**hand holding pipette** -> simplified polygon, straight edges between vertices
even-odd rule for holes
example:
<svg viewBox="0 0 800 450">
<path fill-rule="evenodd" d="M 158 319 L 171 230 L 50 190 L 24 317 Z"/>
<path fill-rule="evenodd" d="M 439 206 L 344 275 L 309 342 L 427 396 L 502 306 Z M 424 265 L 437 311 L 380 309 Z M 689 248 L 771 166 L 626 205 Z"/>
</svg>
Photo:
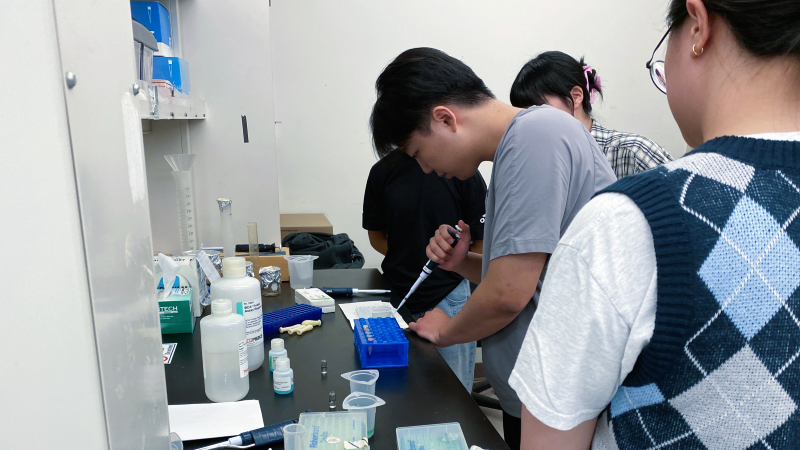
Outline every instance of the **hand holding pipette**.
<svg viewBox="0 0 800 450">
<path fill-rule="evenodd" d="M 423 267 L 423 269 L 418 278 L 396 309 L 399 310 L 416 290 L 419 286 L 439 264 L 430 259 L 429 259 Z M 448 244 L 453 250 L 458 243 L 461 236 L 455 231 L 449 227 L 446 230 L 453 242 Z M 427 252 L 429 257 L 433 256 L 436 257 L 436 254 L 431 255 L 431 248 L 430 244 L 426 252 Z M 457 225 L 453 228 L 459 232 L 463 231 L 459 225 Z M 432 245 L 436 236 L 431 239 Z M 439 257 L 440 261 L 443 257 Z M 441 230 L 437 230 L 438 233 Z"/>
</svg>

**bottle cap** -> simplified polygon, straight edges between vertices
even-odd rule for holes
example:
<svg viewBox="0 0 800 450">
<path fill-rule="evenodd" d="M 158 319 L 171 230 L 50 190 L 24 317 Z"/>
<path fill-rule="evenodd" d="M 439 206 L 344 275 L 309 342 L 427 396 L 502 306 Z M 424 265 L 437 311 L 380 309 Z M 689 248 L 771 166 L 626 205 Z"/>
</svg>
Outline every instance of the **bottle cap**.
<svg viewBox="0 0 800 450">
<path fill-rule="evenodd" d="M 246 262 L 245 258 L 241 257 L 227 257 L 222 259 L 223 277 L 232 277 L 237 278 L 246 276 Z"/>
<path fill-rule="evenodd" d="M 284 340 L 280 338 L 276 338 L 271 340 L 271 350 L 278 351 L 283 350 L 284 348 Z"/>
<path fill-rule="evenodd" d="M 290 369 L 290 359 L 287 357 L 279 357 L 275 362 L 275 370 L 278 371 L 285 371 Z"/>
<path fill-rule="evenodd" d="M 232 308 L 232 304 L 231 300 L 227 299 L 216 299 L 212 301 L 211 308 L 212 314 L 226 314 L 231 312 Z"/>
</svg>

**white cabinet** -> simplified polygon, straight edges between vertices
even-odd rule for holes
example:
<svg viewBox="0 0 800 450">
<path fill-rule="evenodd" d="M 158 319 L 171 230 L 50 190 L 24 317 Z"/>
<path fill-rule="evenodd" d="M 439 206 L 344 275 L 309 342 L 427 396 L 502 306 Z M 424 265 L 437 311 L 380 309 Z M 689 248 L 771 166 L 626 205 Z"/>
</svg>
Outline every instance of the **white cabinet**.
<svg viewBox="0 0 800 450">
<path fill-rule="evenodd" d="M 279 240 L 279 217 L 269 35 L 269 13 L 267 1 L 172 0 L 164 2 L 174 9 L 179 54 L 190 62 L 193 91 L 205 101 L 206 119 L 146 120 L 148 134 L 142 135 L 141 104 L 135 93 L 130 9 L 127 1 L 30 0 L 4 3 L 0 21 L 0 45 L 5 49 L 0 79 L 5 90 L 0 118 L 0 145 L 4 159 L 0 167 L 0 204 L 7 217 L 0 227 L 0 243 L 7 255 L 0 263 L 4 277 L 4 313 L 0 319 L 0 340 L 9 344 L 4 348 L 0 396 L 3 400 L 3 448 L 27 448 L 32 436 L 39 448 L 169 449 L 167 398 L 152 262 L 153 249 L 176 253 L 179 249 L 175 188 L 164 153 L 196 153 L 195 172 L 200 241 L 213 244 L 219 243 L 217 197 L 233 198 L 238 240 L 246 242 L 245 221 L 257 221 L 263 242 Z M 248 116 L 250 143 L 242 142 L 241 115 Z"/>
</svg>

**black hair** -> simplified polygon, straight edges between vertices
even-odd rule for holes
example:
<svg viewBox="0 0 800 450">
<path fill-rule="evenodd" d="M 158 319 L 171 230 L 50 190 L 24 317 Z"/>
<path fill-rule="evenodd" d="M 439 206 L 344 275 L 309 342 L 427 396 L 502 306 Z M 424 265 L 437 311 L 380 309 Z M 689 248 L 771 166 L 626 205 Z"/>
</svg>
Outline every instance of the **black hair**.
<svg viewBox="0 0 800 450">
<path fill-rule="evenodd" d="M 375 85 L 377 98 L 370 117 L 370 125 L 375 152 L 381 159 L 393 151 L 404 146 L 414 131 L 430 132 L 431 109 L 439 105 L 475 106 L 495 97 L 484 83 L 467 65 L 439 50 L 431 48 L 416 48 L 405 51 L 395 58 L 383 71 L 378 78 Z"/>
<path fill-rule="evenodd" d="M 575 86 L 579 86 L 583 92 L 582 108 L 587 115 L 591 114 L 592 109 L 591 100 L 591 91 L 595 91 L 602 96 L 602 89 L 596 72 L 593 68 L 588 74 L 589 91 L 587 91 L 587 75 L 584 68 L 585 64 L 583 58 L 579 61 L 561 51 L 549 51 L 540 54 L 526 63 L 521 69 L 513 83 L 510 94 L 510 101 L 513 106 L 524 108 L 541 105 L 546 103 L 545 95 L 557 96 L 568 105 L 574 108 L 571 91 Z"/>
<path fill-rule="evenodd" d="M 723 18 L 740 46 L 751 54 L 758 57 L 783 56 L 791 55 L 800 56 L 800 0 L 702 0 L 709 13 Z M 668 24 L 674 30 L 679 29 L 689 17 L 685 0 L 672 0 L 668 15 Z"/>
</svg>

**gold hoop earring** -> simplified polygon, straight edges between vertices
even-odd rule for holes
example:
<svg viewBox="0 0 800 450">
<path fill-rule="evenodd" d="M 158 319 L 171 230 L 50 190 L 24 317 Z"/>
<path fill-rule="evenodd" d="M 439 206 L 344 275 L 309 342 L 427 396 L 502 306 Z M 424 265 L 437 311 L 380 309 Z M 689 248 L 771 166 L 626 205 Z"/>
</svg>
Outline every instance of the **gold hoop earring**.
<svg viewBox="0 0 800 450">
<path fill-rule="evenodd" d="M 697 45 L 693 44 L 692 51 L 695 56 L 700 56 L 704 51 L 704 47 L 702 47 L 700 53 L 697 53 L 696 50 L 696 46 Z"/>
</svg>

